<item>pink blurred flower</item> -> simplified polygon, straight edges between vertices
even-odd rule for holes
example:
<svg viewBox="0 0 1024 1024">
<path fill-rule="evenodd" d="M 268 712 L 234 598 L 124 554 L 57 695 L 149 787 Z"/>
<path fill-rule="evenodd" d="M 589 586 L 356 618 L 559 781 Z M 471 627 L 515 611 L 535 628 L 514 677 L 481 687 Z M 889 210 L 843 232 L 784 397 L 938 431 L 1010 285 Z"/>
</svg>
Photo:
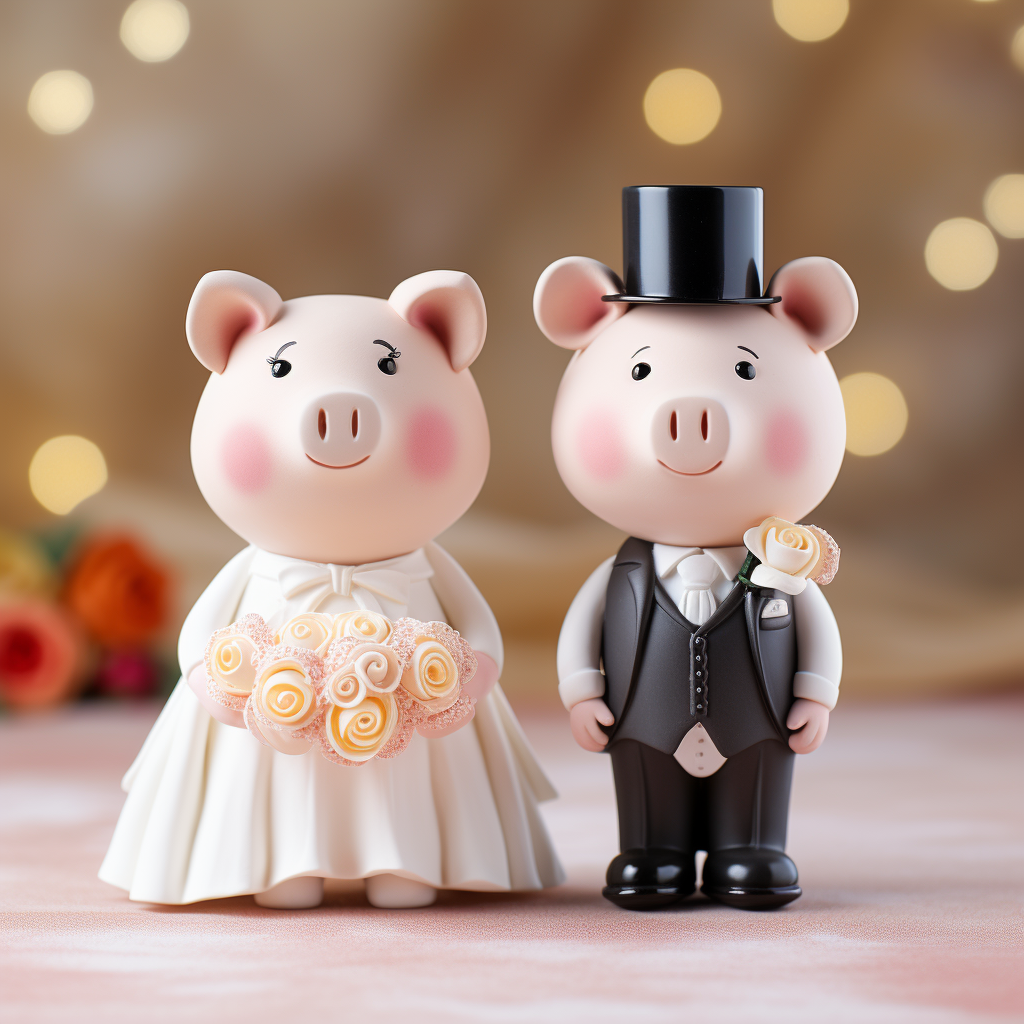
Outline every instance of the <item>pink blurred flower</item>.
<svg viewBox="0 0 1024 1024">
<path fill-rule="evenodd" d="M 6 600 L 0 604 L 0 700 L 14 708 L 34 708 L 54 705 L 72 697 L 75 692 L 82 650 L 79 636 L 68 616 L 60 609 L 44 601 L 32 598 L 19 600 Z"/>
<path fill-rule="evenodd" d="M 142 699 L 152 696 L 156 691 L 159 674 L 157 666 L 149 655 L 142 651 L 121 651 L 109 654 L 100 664 L 96 677 L 97 688 L 102 695 L 119 699 Z"/>
</svg>

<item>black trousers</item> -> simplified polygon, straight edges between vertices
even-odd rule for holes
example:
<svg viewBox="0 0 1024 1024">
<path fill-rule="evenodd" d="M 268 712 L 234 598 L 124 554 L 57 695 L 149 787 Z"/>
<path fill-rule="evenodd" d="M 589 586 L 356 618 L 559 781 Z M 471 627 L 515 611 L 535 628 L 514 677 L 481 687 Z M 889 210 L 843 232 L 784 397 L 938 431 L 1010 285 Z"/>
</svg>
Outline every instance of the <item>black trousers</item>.
<svg viewBox="0 0 1024 1024">
<path fill-rule="evenodd" d="M 625 739 L 614 743 L 610 749 L 616 790 L 621 850 L 664 848 L 690 852 L 748 846 L 785 850 L 794 753 L 779 740 L 765 740 L 732 757 L 712 776 L 699 779 L 688 774 L 673 757 L 637 741 Z"/>
</svg>

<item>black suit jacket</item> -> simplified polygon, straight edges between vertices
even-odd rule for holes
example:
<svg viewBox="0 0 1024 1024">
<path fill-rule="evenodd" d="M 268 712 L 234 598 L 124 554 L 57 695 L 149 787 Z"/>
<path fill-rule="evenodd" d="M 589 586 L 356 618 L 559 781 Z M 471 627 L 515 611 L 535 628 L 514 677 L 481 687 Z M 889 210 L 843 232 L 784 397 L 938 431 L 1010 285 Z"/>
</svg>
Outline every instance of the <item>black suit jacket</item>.
<svg viewBox="0 0 1024 1024">
<path fill-rule="evenodd" d="M 720 752 L 728 758 L 767 738 L 787 739 L 785 720 L 793 700 L 792 687 L 796 663 L 795 623 L 791 597 L 777 591 L 737 585 L 708 621 L 699 627 L 687 621 L 656 576 L 652 543 L 631 538 L 619 550 L 608 585 L 601 650 L 606 677 L 606 700 L 617 721 L 609 730 L 610 744 L 622 739 L 635 739 L 671 755 L 691 727 L 700 720 Z M 761 618 L 770 601 L 785 600 L 788 614 L 767 619 Z"/>
</svg>

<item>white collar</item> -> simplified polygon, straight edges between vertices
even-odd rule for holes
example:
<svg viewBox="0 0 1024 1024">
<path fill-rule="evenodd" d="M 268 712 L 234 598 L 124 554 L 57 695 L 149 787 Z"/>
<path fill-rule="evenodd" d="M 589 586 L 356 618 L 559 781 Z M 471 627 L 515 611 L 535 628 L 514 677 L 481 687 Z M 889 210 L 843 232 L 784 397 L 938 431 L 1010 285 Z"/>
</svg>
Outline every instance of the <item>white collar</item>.
<svg viewBox="0 0 1024 1024">
<path fill-rule="evenodd" d="M 748 553 L 746 546 L 713 548 L 683 547 L 654 543 L 653 548 L 654 565 L 659 578 L 664 580 L 674 572 L 681 561 L 693 554 L 706 554 L 714 560 L 727 579 L 734 581 Z"/>
<path fill-rule="evenodd" d="M 306 561 L 257 550 L 252 563 L 252 574 L 278 580 L 284 600 L 299 599 L 304 611 L 314 611 L 333 594 L 345 598 L 351 598 L 357 607 L 387 613 L 393 616 L 403 614 L 409 603 L 411 584 L 429 579 L 433 574 L 433 569 L 422 548 L 402 556 L 356 566 L 348 566 Z"/>
<path fill-rule="evenodd" d="M 351 568 L 356 572 L 362 572 L 378 570 L 394 570 L 408 575 L 414 580 L 427 579 L 433 575 L 433 570 L 422 547 L 409 553 L 384 560 L 348 567 L 339 566 L 336 568 Z M 251 571 L 255 575 L 276 579 L 284 569 L 303 566 L 329 568 L 329 563 L 321 563 L 303 560 L 273 553 L 264 549 L 256 548 Z"/>
</svg>

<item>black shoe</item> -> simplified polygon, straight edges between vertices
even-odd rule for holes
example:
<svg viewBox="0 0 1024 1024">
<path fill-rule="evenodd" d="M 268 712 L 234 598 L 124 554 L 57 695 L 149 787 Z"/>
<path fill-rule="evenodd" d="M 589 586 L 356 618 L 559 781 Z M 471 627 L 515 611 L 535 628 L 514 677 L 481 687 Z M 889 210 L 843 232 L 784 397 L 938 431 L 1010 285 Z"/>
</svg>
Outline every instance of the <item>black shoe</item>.
<svg viewBox="0 0 1024 1024">
<path fill-rule="evenodd" d="M 784 852 L 771 849 L 747 847 L 736 847 L 709 852 L 703 871 L 702 892 L 716 901 L 742 909 L 773 909 L 784 905 L 798 898 L 803 893 L 799 885 L 796 865 Z"/>
<path fill-rule="evenodd" d="M 637 849 L 623 852 L 613 859 L 608 868 L 603 896 L 620 907 L 635 910 L 659 909 L 677 903 L 694 892 L 697 883 L 693 853 L 667 849 Z"/>
</svg>

